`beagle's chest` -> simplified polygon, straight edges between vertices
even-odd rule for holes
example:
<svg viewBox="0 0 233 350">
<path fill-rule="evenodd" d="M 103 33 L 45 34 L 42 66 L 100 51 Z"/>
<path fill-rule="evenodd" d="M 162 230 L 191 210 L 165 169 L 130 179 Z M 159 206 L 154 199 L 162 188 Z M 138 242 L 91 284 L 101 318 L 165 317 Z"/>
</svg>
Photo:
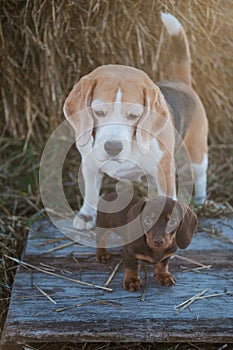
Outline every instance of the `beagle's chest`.
<svg viewBox="0 0 233 350">
<path fill-rule="evenodd" d="M 144 174 L 145 176 L 145 170 L 136 162 L 132 160 L 127 160 L 122 162 L 118 162 L 113 160 L 111 160 L 105 164 L 102 168 L 101 170 L 108 175 L 114 178 L 119 180 L 123 179 L 127 179 L 133 181 L 139 181 Z"/>
<path fill-rule="evenodd" d="M 141 181 L 141 178 L 146 175 L 156 174 L 158 164 L 161 159 L 162 155 L 160 150 L 157 146 L 157 142 L 154 138 L 151 143 L 151 149 L 142 156 L 136 147 L 134 146 L 132 151 L 128 159 L 123 159 L 118 161 L 114 160 L 108 160 L 105 164 L 101 166 L 101 170 L 108 175 L 118 180 L 127 179 L 131 181 Z"/>
</svg>

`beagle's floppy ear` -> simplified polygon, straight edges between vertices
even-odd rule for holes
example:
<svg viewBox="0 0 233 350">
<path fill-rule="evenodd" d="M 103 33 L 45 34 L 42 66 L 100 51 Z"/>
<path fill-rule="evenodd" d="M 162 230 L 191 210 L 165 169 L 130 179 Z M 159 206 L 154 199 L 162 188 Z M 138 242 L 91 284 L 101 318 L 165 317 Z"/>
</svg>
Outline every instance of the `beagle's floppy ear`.
<svg viewBox="0 0 233 350">
<path fill-rule="evenodd" d="M 195 213 L 185 204 L 183 203 L 179 203 L 184 216 L 183 217 L 178 228 L 176 235 L 176 242 L 178 247 L 182 249 L 183 249 L 187 248 L 190 243 L 191 243 L 192 237 L 195 231 L 195 229 L 197 225 L 197 217 Z"/>
<path fill-rule="evenodd" d="M 144 113 L 137 126 L 136 135 L 136 139 L 140 149 L 142 153 L 146 153 L 149 149 L 151 140 L 153 138 L 162 130 L 166 123 L 168 119 L 168 113 L 169 113 L 164 97 L 161 92 L 159 88 L 155 84 L 153 88 L 144 88 Z"/>
<path fill-rule="evenodd" d="M 66 99 L 63 109 L 65 116 L 72 126 L 74 128 L 78 145 L 79 146 L 83 146 L 87 144 L 92 134 L 94 122 L 92 114 L 90 107 L 92 99 L 93 92 L 96 82 L 94 79 L 89 78 L 85 76 L 75 85 L 70 93 Z"/>
</svg>

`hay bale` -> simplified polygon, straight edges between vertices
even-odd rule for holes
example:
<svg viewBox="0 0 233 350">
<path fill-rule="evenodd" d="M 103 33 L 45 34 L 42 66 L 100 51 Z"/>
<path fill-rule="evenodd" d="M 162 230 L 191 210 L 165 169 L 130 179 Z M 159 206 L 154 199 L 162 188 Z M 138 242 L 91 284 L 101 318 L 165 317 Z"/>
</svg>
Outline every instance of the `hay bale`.
<svg viewBox="0 0 233 350">
<path fill-rule="evenodd" d="M 75 2 L 71 0 L 65 1 L 26 1 L 9 0 L 2 3 L 1 41 L 2 45 L 2 92 L 3 109 L 8 132 L 15 137 L 22 137 L 37 130 L 56 126 L 62 119 L 62 105 L 65 97 L 76 80 L 99 65 L 113 63 L 131 65 L 144 70 L 155 80 L 168 77 L 168 66 L 170 57 L 169 40 L 163 29 L 158 15 L 161 10 L 171 12 L 179 18 L 185 27 L 189 38 L 193 62 L 193 79 L 195 87 L 202 98 L 208 113 L 211 129 L 211 139 L 225 141 L 232 123 L 232 107 L 231 94 L 233 69 L 230 64 L 232 56 L 233 9 L 231 0 L 220 2 L 214 0 L 178 1 L 160 1 L 140 0 L 136 2 L 132 0 L 100 1 L 96 0 Z"/>
<path fill-rule="evenodd" d="M 74 83 L 83 75 L 100 65 L 110 63 L 131 65 L 144 70 L 156 81 L 169 77 L 170 50 L 169 39 L 160 21 L 159 14 L 161 10 L 171 12 L 183 23 L 189 39 L 193 64 L 193 85 L 201 97 L 207 110 L 210 127 L 210 143 L 231 143 L 233 127 L 232 109 L 233 105 L 231 89 L 232 89 L 233 72 L 231 64 L 232 58 L 233 9 L 231 0 L 219 1 L 213 0 L 177 1 L 125 0 L 103 1 L 97 0 L 85 1 L 59 0 L 27 1 L 10 0 L 1 2 L 1 18 L 0 37 L 2 50 L 1 73 L 2 121 L 4 125 L 1 129 L 9 136 L 33 141 L 42 146 L 49 133 L 63 120 L 62 108 L 64 100 Z"/>
</svg>

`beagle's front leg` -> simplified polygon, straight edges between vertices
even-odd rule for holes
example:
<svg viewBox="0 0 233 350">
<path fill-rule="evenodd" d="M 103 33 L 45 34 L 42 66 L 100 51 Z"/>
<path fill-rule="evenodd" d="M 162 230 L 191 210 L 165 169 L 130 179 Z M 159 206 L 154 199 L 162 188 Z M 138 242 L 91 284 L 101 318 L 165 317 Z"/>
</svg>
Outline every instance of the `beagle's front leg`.
<svg viewBox="0 0 233 350">
<path fill-rule="evenodd" d="M 98 170 L 97 171 L 93 165 L 86 162 L 82 162 L 82 173 L 83 175 L 85 192 L 83 204 L 80 210 L 74 218 L 73 221 L 73 227 L 79 230 L 86 230 L 90 229 L 96 225 L 97 207 L 99 199 L 99 193 L 101 186 L 103 178 L 103 173 Z"/>
<path fill-rule="evenodd" d="M 147 162 L 145 166 L 146 171 L 151 177 L 149 185 L 152 196 L 150 193 L 149 197 L 153 197 L 154 190 L 154 186 L 150 186 L 152 184 L 156 185 L 157 193 L 160 195 L 167 196 L 176 199 L 176 184 L 175 175 L 174 152 L 173 148 L 174 141 L 174 137 L 172 132 L 165 137 L 163 142 L 157 139 L 153 139 L 151 143 L 151 149 L 150 151 L 153 156 L 154 160 L 153 162 Z M 164 144 L 167 143 L 167 146 Z"/>
<path fill-rule="evenodd" d="M 158 165 L 157 172 L 156 180 L 157 184 L 158 192 L 159 195 L 165 195 L 174 199 L 176 199 L 176 187 L 175 172 L 175 168 L 173 156 L 172 154 L 166 151 Z"/>
<path fill-rule="evenodd" d="M 158 164 L 157 162 L 155 169 L 149 169 L 148 173 L 149 173 L 150 177 L 148 177 L 149 185 L 149 198 L 153 198 L 157 195 L 166 196 L 170 197 L 176 200 L 176 190 L 175 173 L 173 163 L 168 158 L 167 160 L 166 155 Z"/>
</svg>

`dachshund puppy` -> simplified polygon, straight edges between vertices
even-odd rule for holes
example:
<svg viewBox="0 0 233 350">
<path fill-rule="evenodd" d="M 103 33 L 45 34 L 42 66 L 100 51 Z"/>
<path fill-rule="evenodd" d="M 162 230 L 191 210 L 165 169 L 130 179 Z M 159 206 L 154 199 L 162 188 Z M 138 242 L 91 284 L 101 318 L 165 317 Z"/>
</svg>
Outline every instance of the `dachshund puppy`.
<svg viewBox="0 0 233 350">
<path fill-rule="evenodd" d="M 126 243 L 123 247 L 124 277 L 123 287 L 129 291 L 136 291 L 140 289 L 141 285 L 139 274 L 138 260 L 146 261 L 155 264 L 155 278 L 161 286 L 172 286 L 175 282 L 175 280 L 168 270 L 168 264 L 170 257 L 174 254 L 178 247 L 184 250 L 190 244 L 197 224 L 197 218 L 194 212 L 183 202 L 176 201 L 169 197 L 158 196 L 151 199 L 133 197 L 130 203 L 123 209 L 117 212 L 111 213 L 98 212 L 97 217 L 97 222 L 100 226 L 106 228 L 106 234 L 101 237 L 97 237 L 97 260 L 104 262 L 109 258 L 105 246 L 110 229 L 117 233 L 118 227 L 126 225 L 125 233 L 119 232 L 123 239 Z M 111 193 L 103 198 L 108 202 L 111 207 L 111 201 L 117 198 L 117 193 Z"/>
<path fill-rule="evenodd" d="M 137 291 L 141 286 L 138 270 L 138 259 L 155 264 L 155 277 L 159 284 L 165 286 L 172 286 L 175 282 L 175 280 L 168 270 L 168 264 L 170 257 L 174 254 L 178 247 L 184 250 L 190 244 L 197 224 L 197 218 L 194 212 L 183 202 L 173 200 L 172 198 L 159 196 L 149 200 L 141 200 L 130 209 L 127 215 L 128 222 L 132 223 L 135 219 L 135 223 L 128 226 L 128 230 L 134 230 L 134 226 L 138 230 L 138 225 L 143 235 L 131 243 L 129 243 L 123 247 L 123 259 L 125 268 L 124 281 L 124 288 L 130 291 Z"/>
</svg>

